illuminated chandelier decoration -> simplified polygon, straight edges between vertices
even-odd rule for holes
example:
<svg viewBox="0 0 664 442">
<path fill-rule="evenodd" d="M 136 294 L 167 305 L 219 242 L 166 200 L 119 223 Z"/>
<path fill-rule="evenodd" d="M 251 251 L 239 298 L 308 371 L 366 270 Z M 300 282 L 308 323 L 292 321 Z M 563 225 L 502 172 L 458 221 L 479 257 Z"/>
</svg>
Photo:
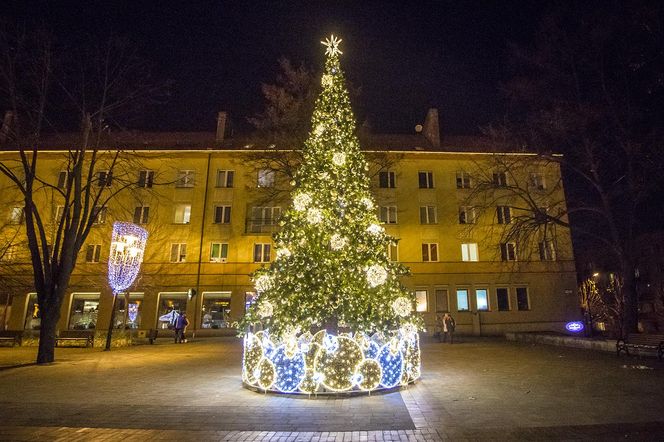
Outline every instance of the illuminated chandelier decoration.
<svg viewBox="0 0 664 442">
<path fill-rule="evenodd" d="M 134 282 L 140 270 L 141 263 L 143 262 L 144 253 L 148 235 L 147 231 L 139 226 L 128 222 L 115 222 L 113 228 L 109 258 L 108 263 L 108 279 L 112 290 L 115 295 L 128 289 Z"/>
<path fill-rule="evenodd" d="M 406 268 L 388 258 L 388 248 L 397 241 L 386 233 L 377 217 L 367 175 L 368 165 L 361 152 L 355 132 L 355 122 L 340 62 L 339 38 L 332 36 L 323 42 L 326 47 L 326 60 L 321 93 L 317 100 L 312 119 L 312 129 L 303 149 L 303 160 L 294 180 L 291 207 L 284 212 L 281 222 L 283 228 L 273 236 L 277 252 L 275 261 L 252 274 L 258 296 L 240 324 L 240 333 L 244 335 L 242 378 L 245 386 L 258 390 L 297 394 L 328 393 L 383 390 L 407 385 L 420 377 L 420 355 L 418 331 L 422 320 L 414 310 L 414 296 L 400 284 L 400 277 L 408 273 Z"/>
</svg>

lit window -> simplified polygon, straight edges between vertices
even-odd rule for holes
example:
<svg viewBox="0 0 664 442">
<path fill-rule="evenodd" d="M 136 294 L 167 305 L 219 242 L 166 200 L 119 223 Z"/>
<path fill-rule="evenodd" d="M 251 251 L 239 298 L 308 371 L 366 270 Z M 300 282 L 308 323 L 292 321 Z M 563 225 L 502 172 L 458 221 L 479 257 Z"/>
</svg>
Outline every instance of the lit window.
<svg viewBox="0 0 664 442">
<path fill-rule="evenodd" d="M 91 244 L 87 245 L 86 252 L 85 261 L 88 263 L 98 263 L 100 259 L 101 244 Z"/>
<path fill-rule="evenodd" d="M 135 209 L 133 218 L 133 222 L 136 224 L 146 224 L 148 223 L 149 215 L 149 209 L 151 209 L 147 206 L 136 206 Z"/>
<path fill-rule="evenodd" d="M 495 172 L 497 173 L 493 173 L 493 181 L 494 187 L 507 187 L 507 178 L 506 173 L 502 172 Z"/>
<path fill-rule="evenodd" d="M 379 174 L 379 188 L 396 188 L 395 172 L 391 171 L 380 171 Z"/>
<path fill-rule="evenodd" d="M 459 206 L 459 224 L 474 224 L 476 220 L 475 208 L 470 206 Z"/>
<path fill-rule="evenodd" d="M 216 187 L 229 188 L 233 188 L 234 175 L 234 171 L 230 170 L 218 170 L 216 178 Z"/>
<path fill-rule="evenodd" d="M 422 243 L 422 262 L 438 262 L 438 251 L 437 253 L 438 243 Z"/>
<path fill-rule="evenodd" d="M 478 243 L 466 243 L 461 245 L 462 257 L 462 261 L 467 262 L 478 262 Z"/>
<path fill-rule="evenodd" d="M 265 188 L 274 187 L 275 179 L 275 171 L 268 169 L 262 169 L 258 171 L 257 187 Z"/>
<path fill-rule="evenodd" d="M 191 204 L 179 204 L 175 206 L 174 223 L 179 224 L 186 224 L 190 223 L 191 211 Z"/>
<path fill-rule="evenodd" d="M 527 287 L 517 287 L 516 289 L 517 305 L 517 310 L 522 311 L 530 310 L 529 294 L 528 293 Z"/>
<path fill-rule="evenodd" d="M 508 288 L 496 288 L 497 305 L 499 311 L 510 311 L 509 292 Z"/>
<path fill-rule="evenodd" d="M 507 224 L 511 223 L 511 208 L 508 206 L 497 206 L 496 212 L 498 224 Z"/>
<path fill-rule="evenodd" d="M 418 174 L 419 188 L 432 188 L 434 187 L 433 176 L 433 172 L 427 171 L 419 171 Z"/>
<path fill-rule="evenodd" d="M 470 175 L 466 172 L 462 171 L 458 171 L 457 173 L 456 171 L 456 187 L 459 189 L 467 189 L 471 187 L 471 179 Z"/>
<path fill-rule="evenodd" d="M 175 263 L 181 263 L 186 261 L 186 256 L 187 250 L 186 243 L 173 243 L 171 245 L 170 262 Z"/>
<path fill-rule="evenodd" d="M 228 243 L 212 243 L 210 251 L 210 262 L 226 262 L 228 258 Z"/>
<path fill-rule="evenodd" d="M 539 243 L 539 253 L 541 261 L 556 261 L 556 252 L 553 240 L 547 240 Z"/>
<path fill-rule="evenodd" d="M 138 187 L 145 188 L 152 188 L 154 181 L 154 171 L 150 170 L 140 170 L 139 173 L 138 183 Z"/>
<path fill-rule="evenodd" d="M 435 288 L 436 306 L 436 312 L 449 312 L 449 296 L 448 289 L 442 288 Z"/>
<path fill-rule="evenodd" d="M 100 187 L 110 187 L 112 183 L 112 172 L 107 170 L 103 171 L 98 171 L 97 174 L 97 185 Z"/>
<path fill-rule="evenodd" d="M 469 303 L 468 290 L 466 289 L 457 289 L 456 293 L 457 295 L 457 311 L 469 311 Z"/>
<path fill-rule="evenodd" d="M 231 216 L 231 206 L 214 206 L 214 223 L 219 224 L 229 224 Z"/>
<path fill-rule="evenodd" d="M 479 311 L 488 311 L 489 309 L 489 300 L 488 293 L 487 289 L 476 289 L 475 291 L 476 295 L 477 309 Z"/>
<path fill-rule="evenodd" d="M 23 221 L 24 210 L 23 207 L 13 207 L 10 211 L 9 222 L 10 224 L 15 225 L 21 224 Z"/>
<path fill-rule="evenodd" d="M 388 244 L 387 248 L 388 256 L 389 261 L 395 262 L 398 261 L 398 245 L 396 244 Z"/>
<path fill-rule="evenodd" d="M 99 293 L 94 294 L 73 294 L 71 305 L 69 321 L 69 329 L 80 330 L 84 330 L 95 329 L 97 324 L 99 301 Z"/>
<path fill-rule="evenodd" d="M 397 206 L 379 206 L 379 218 L 381 223 L 388 224 L 397 224 Z"/>
<path fill-rule="evenodd" d="M 516 244 L 512 242 L 506 243 L 500 243 L 501 255 L 501 261 L 516 261 L 517 257 L 516 252 Z"/>
<path fill-rule="evenodd" d="M 427 312 L 428 310 L 428 294 L 427 290 L 417 290 L 415 291 L 416 303 L 416 311 L 419 312 Z"/>
<path fill-rule="evenodd" d="M 203 292 L 203 299 L 201 317 L 201 328 L 206 329 L 217 329 L 230 327 L 231 313 L 231 292 Z"/>
<path fill-rule="evenodd" d="M 420 206 L 420 224 L 437 224 L 437 210 L 435 206 Z"/>
<path fill-rule="evenodd" d="M 176 187 L 181 188 L 189 188 L 194 187 L 195 171 L 193 170 L 180 170 L 177 172 Z"/>
<path fill-rule="evenodd" d="M 30 293 L 26 312 L 26 316 L 24 324 L 24 329 L 29 330 L 39 330 L 41 327 L 41 310 L 39 307 L 36 293 Z"/>
<path fill-rule="evenodd" d="M 270 261 L 271 248 L 271 244 L 263 243 L 254 244 L 254 252 L 253 261 L 259 263 L 265 263 Z"/>
</svg>

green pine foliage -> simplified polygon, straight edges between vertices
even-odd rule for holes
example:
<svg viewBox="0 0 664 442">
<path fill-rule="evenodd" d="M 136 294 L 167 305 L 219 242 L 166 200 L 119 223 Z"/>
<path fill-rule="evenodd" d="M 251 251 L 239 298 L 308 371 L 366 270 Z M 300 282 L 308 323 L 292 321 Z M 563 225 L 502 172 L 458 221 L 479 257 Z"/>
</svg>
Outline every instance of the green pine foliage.
<svg viewBox="0 0 664 442">
<path fill-rule="evenodd" d="M 388 259 L 388 247 L 397 241 L 385 233 L 379 222 L 369 186 L 368 166 L 359 146 L 354 117 L 340 64 L 339 52 L 329 50 L 322 79 L 322 91 L 317 99 L 312 118 L 312 128 L 304 147 L 302 164 L 296 175 L 292 193 L 293 205 L 283 214 L 281 231 L 274 235 L 277 258 L 270 266 L 259 269 L 253 275 L 259 297 L 240 324 L 240 333 L 245 332 L 249 326 L 259 324 L 277 337 L 296 332 L 315 331 L 324 328 L 367 333 L 393 331 L 406 322 L 420 326 L 420 319 L 414 312 L 414 297 L 401 285 L 400 278 L 408 273 L 405 267 Z M 398 298 L 401 309 L 392 307 Z"/>
</svg>

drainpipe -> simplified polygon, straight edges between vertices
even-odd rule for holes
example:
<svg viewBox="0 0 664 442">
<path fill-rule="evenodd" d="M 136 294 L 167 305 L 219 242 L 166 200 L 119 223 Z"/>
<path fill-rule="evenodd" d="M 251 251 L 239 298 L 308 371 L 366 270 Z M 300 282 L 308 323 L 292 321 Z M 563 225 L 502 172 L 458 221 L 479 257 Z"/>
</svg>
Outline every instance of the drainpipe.
<svg viewBox="0 0 664 442">
<path fill-rule="evenodd" d="M 210 152 L 207 159 L 206 175 L 202 216 L 201 227 L 200 231 L 199 252 L 197 269 L 196 290 L 196 295 L 198 295 L 201 300 L 201 308 L 202 306 L 202 294 L 200 290 L 200 286 L 202 259 L 203 241 L 207 210 L 207 204 L 209 185 L 209 178 L 211 163 L 211 157 L 212 153 Z M 192 330 L 192 338 L 194 340 L 198 326 L 197 321 L 199 308 L 198 305 L 198 297 L 194 302 L 195 306 L 194 315 L 194 322 Z"/>
</svg>

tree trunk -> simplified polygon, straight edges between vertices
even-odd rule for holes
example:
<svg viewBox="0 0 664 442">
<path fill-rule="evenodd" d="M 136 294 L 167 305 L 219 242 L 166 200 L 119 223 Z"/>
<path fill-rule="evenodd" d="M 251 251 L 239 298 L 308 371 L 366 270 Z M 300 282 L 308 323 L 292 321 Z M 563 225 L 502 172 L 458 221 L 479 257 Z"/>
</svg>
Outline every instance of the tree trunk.
<svg viewBox="0 0 664 442">
<path fill-rule="evenodd" d="M 55 334 L 59 315 L 47 314 L 46 311 L 42 311 L 39 345 L 37 359 L 37 364 L 45 364 L 54 362 Z"/>
</svg>

